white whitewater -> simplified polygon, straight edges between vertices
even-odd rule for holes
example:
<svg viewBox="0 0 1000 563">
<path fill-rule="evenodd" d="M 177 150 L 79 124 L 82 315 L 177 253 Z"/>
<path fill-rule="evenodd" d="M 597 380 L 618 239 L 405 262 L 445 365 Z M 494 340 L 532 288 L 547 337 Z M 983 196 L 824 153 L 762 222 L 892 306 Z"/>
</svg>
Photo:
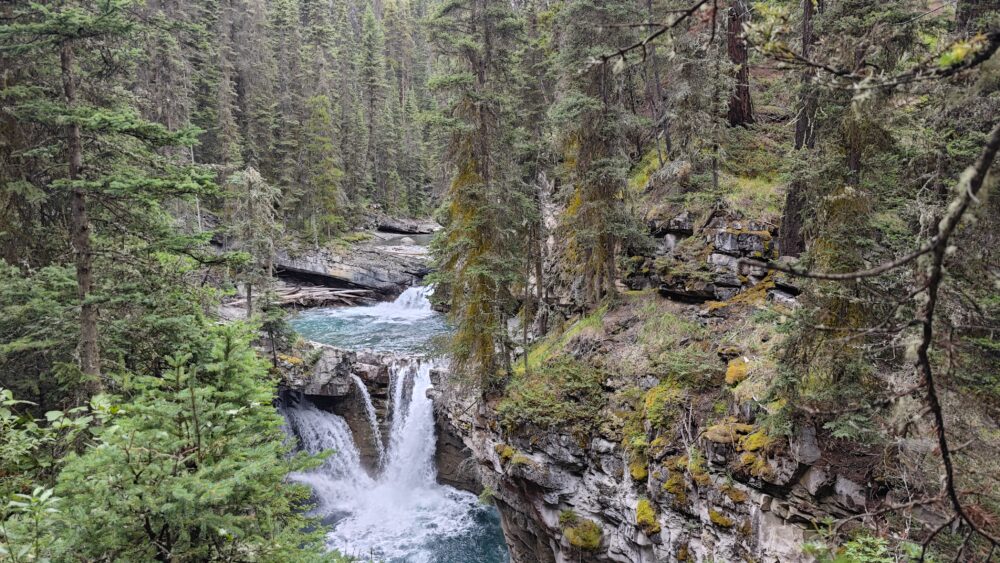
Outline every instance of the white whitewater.
<svg viewBox="0 0 1000 563">
<path fill-rule="evenodd" d="M 370 428 L 372 432 L 374 442 L 379 455 L 379 465 L 385 463 L 385 452 L 378 420 L 377 415 L 368 390 L 361 378 L 351 373 L 351 377 L 362 396 Z"/>
<path fill-rule="evenodd" d="M 501 561 L 500 556 L 476 560 L 461 554 L 441 555 L 442 544 L 467 538 L 475 542 L 483 530 L 482 518 L 477 522 L 473 514 L 488 510 L 478 505 L 475 495 L 437 484 L 434 457 L 436 444 L 433 405 L 427 393 L 432 386 L 430 376 L 434 363 L 416 356 L 394 361 L 390 366 L 390 395 L 392 414 L 389 438 L 380 474 L 372 480 L 362 468 L 349 427 L 342 417 L 321 411 L 304 399 L 297 405 L 289 405 L 284 408 L 290 430 L 298 436 L 302 447 L 312 453 L 335 450 L 320 468 L 291 476 L 313 488 L 317 503 L 314 512 L 333 525 L 327 544 L 345 554 L 380 561 L 415 563 L 481 561 Z M 376 315 L 381 319 L 419 319 L 434 314 L 427 299 L 430 292 L 428 288 L 413 288 L 404 293 L 396 302 L 377 305 L 356 314 L 366 321 Z M 366 407 L 373 430 L 378 428 L 378 420 L 365 389 Z M 342 308 L 337 316 L 355 314 Z M 364 382 L 355 380 L 361 390 Z"/>
<path fill-rule="evenodd" d="M 332 310 L 334 315 L 341 318 L 362 317 L 370 318 L 383 323 L 410 323 L 414 321 L 431 318 L 436 315 L 431 306 L 429 298 L 433 293 L 433 286 L 420 286 L 406 289 L 397 299 L 391 302 L 382 302 L 372 306 L 364 306 L 340 308 Z"/>
</svg>

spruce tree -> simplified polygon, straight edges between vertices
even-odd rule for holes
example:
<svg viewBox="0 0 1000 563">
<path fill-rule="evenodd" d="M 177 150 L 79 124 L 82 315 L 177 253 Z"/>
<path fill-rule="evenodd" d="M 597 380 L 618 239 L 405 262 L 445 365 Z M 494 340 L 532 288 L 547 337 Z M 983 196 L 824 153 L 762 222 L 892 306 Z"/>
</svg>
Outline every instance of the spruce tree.
<svg viewBox="0 0 1000 563">
<path fill-rule="evenodd" d="M 114 213 L 131 215 L 141 222 L 141 210 L 156 210 L 163 195 L 175 196 L 202 189 L 207 180 L 202 173 L 160 152 L 165 147 L 191 146 L 195 141 L 195 131 L 187 128 L 174 131 L 141 118 L 124 89 L 126 74 L 135 61 L 131 43 L 139 32 L 132 0 L 102 0 L 98 2 L 68 1 L 50 5 L 32 4 L 16 7 L 12 23 L 0 25 L 0 49 L 30 60 L 37 71 L 33 83 L 6 88 L 2 93 L 17 120 L 27 127 L 36 127 L 52 133 L 44 146 L 34 148 L 59 154 L 59 166 L 50 177 L 41 179 L 43 190 L 64 190 L 70 193 L 70 234 L 76 270 L 79 305 L 79 365 L 92 394 L 101 388 L 98 300 L 92 291 L 95 285 L 95 244 L 92 220 L 95 203 Z"/>
<path fill-rule="evenodd" d="M 512 95 L 513 48 L 523 32 L 509 5 L 485 0 L 466 0 L 443 5 L 431 20 L 432 40 L 444 59 L 444 71 L 431 81 L 448 98 L 445 113 L 438 120 L 449 132 L 448 153 L 454 172 L 441 213 L 445 229 L 435 242 L 435 251 L 440 270 L 440 285 L 447 298 L 456 328 L 453 344 L 454 365 L 460 373 L 474 374 L 483 393 L 490 392 L 511 370 L 512 344 L 507 334 L 507 322 L 517 309 L 512 290 L 517 283 L 524 283 L 520 267 L 524 253 L 524 232 L 534 211 L 521 181 L 519 168 L 510 149 L 519 134 L 515 126 L 516 99 Z"/>
<path fill-rule="evenodd" d="M 633 34 L 626 29 L 607 25 L 638 20 L 636 3 L 617 0 L 601 2 L 590 0 L 572 0 L 560 12 L 560 57 L 562 98 L 552 109 L 553 118 L 560 126 L 567 167 L 567 180 L 572 185 L 562 226 L 570 244 L 566 256 L 573 275 L 584 279 L 583 304 L 592 308 L 605 296 L 615 293 L 618 253 L 629 228 L 624 203 L 628 162 L 625 145 L 629 117 L 624 106 L 625 86 L 622 72 L 615 72 L 614 62 L 600 62 L 600 58 L 630 43 Z"/>
</svg>

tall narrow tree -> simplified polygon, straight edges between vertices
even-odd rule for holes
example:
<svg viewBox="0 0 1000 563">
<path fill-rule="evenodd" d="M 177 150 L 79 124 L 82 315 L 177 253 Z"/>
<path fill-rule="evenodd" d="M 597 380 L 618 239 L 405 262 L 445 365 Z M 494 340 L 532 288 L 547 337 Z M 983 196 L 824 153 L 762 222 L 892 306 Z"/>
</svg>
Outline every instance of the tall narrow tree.
<svg viewBox="0 0 1000 563">
<path fill-rule="evenodd" d="M 17 7 L 10 24 L 0 25 L 0 41 L 6 50 L 35 61 L 35 84 L 31 87 L 14 87 L 1 92 L 16 119 L 25 125 L 39 127 L 53 133 L 37 149 L 62 155 L 62 167 L 44 180 L 46 190 L 67 190 L 70 194 L 70 234 L 75 264 L 79 304 L 79 365 L 91 394 L 102 388 L 98 300 L 95 294 L 95 245 L 92 220 L 94 202 L 117 209 L 119 228 L 130 227 L 120 213 L 134 213 L 158 205 L 151 196 L 164 193 L 179 194 L 198 187 L 205 178 L 188 167 L 179 165 L 158 149 L 170 146 L 189 146 L 195 142 L 193 130 L 172 131 L 142 119 L 122 89 L 131 63 L 129 42 L 135 40 L 138 29 L 133 0 L 103 0 L 96 2 L 68 1 L 53 5 L 32 3 Z"/>
</svg>

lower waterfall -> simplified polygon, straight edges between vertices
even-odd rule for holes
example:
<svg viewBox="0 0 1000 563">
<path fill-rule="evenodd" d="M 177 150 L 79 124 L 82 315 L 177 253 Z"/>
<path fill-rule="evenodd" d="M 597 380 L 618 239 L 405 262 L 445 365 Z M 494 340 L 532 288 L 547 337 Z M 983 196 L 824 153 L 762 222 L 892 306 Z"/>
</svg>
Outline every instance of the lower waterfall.
<svg viewBox="0 0 1000 563">
<path fill-rule="evenodd" d="M 308 485 L 314 490 L 315 513 L 333 528 L 327 538 L 329 547 L 362 560 L 423 563 L 501 563 L 508 560 L 495 508 L 479 504 L 477 496 L 438 483 L 434 458 L 436 443 L 433 405 L 427 394 L 432 385 L 430 376 L 434 362 L 417 356 L 393 360 L 390 364 L 390 429 L 379 472 L 373 479 L 364 469 L 350 429 L 342 417 L 321 409 L 304 397 L 282 406 L 289 431 L 297 437 L 301 447 L 311 453 L 335 450 L 319 468 L 291 475 L 292 479 Z M 374 316 L 384 315 L 396 323 L 410 318 L 415 325 L 426 318 L 430 309 L 425 288 L 414 288 L 403 295 L 396 303 L 379 305 L 362 312 L 354 308 L 313 312 L 309 321 L 315 329 L 316 318 L 324 315 L 337 318 L 339 323 L 350 317 L 367 320 Z M 367 393 L 363 390 L 369 422 L 375 430 L 379 428 L 378 417 Z M 372 325 L 366 322 L 358 325 L 360 331 Z"/>
</svg>

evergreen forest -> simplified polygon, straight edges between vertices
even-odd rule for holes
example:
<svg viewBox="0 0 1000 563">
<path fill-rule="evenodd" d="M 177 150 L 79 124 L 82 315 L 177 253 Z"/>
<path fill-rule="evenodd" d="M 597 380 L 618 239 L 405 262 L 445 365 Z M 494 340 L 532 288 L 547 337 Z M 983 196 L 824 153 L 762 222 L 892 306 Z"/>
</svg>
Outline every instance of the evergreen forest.
<svg viewBox="0 0 1000 563">
<path fill-rule="evenodd" d="M 0 562 L 417 561 L 448 563 L 795 561 L 848 562 L 1000 562 L 1000 0 L 7 0 L 0 2 Z M 405 511 L 412 504 L 458 527 L 415 547 L 394 532 L 421 519 Z M 387 506 L 383 534 L 354 526 Z M 461 503 L 464 516 L 444 516 L 447 503 Z"/>
</svg>

